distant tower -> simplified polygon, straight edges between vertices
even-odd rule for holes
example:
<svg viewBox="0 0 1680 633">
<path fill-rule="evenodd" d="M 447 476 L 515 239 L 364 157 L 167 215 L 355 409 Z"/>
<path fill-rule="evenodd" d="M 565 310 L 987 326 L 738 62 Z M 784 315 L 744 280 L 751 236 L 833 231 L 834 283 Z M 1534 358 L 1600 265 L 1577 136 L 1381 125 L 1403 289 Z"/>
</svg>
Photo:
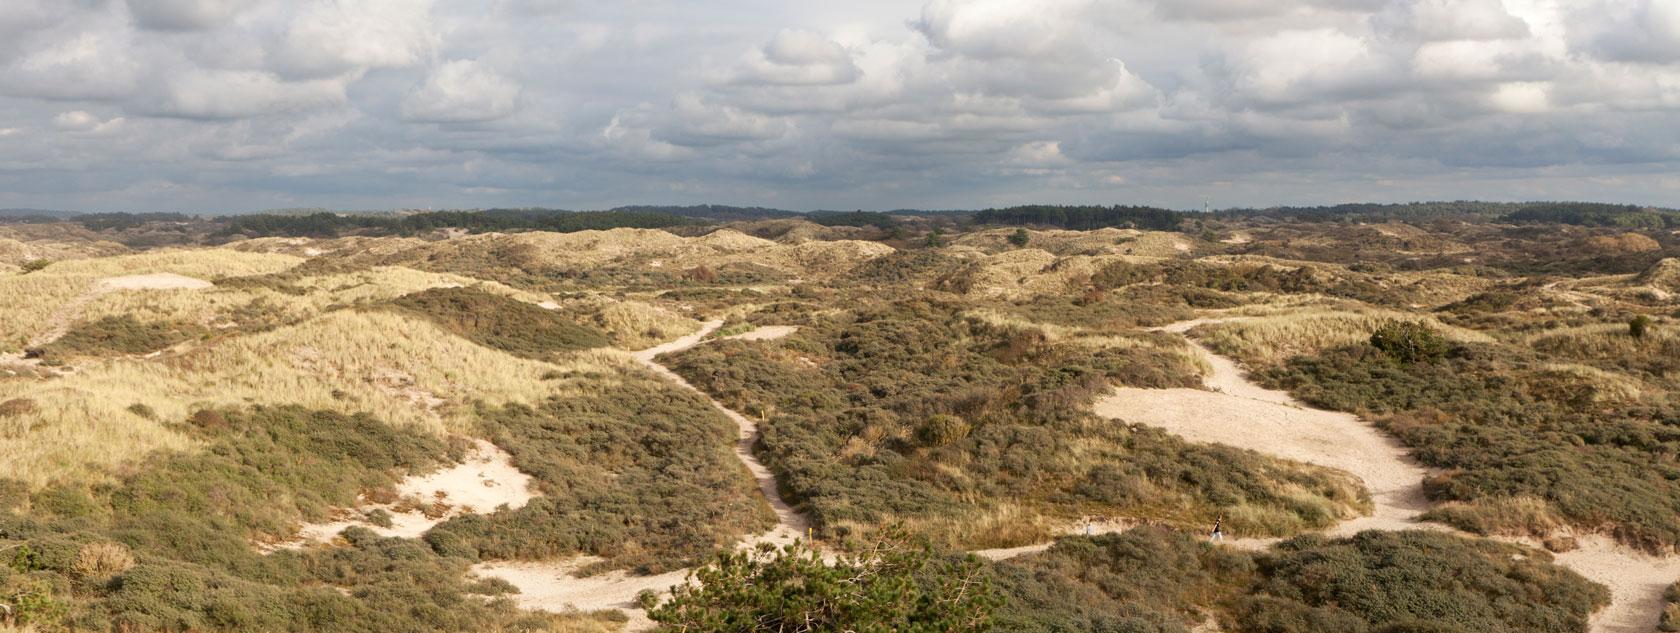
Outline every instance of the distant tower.
<svg viewBox="0 0 1680 633">
<path fill-rule="evenodd" d="M 1211 211 L 1211 204 L 1210 199 L 1204 198 L 1204 214 L 1209 214 Z"/>
</svg>

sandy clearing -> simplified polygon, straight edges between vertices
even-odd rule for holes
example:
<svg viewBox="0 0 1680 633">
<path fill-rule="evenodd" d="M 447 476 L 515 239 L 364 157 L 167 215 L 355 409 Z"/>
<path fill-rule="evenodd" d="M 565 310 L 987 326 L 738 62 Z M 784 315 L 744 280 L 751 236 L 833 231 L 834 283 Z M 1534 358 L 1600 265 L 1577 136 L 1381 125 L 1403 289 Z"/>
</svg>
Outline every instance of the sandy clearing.
<svg viewBox="0 0 1680 633">
<path fill-rule="evenodd" d="M 644 591 L 652 591 L 663 595 L 686 580 L 690 570 L 684 569 L 651 576 L 633 576 L 622 570 L 586 577 L 576 577 L 577 570 L 600 559 L 592 557 L 581 557 L 562 563 L 538 562 L 510 562 L 481 564 L 474 567 L 472 572 L 482 577 L 498 577 L 520 588 L 520 593 L 509 596 L 519 608 L 562 613 L 570 609 L 586 610 L 617 609 L 624 611 L 630 618 L 625 631 L 651 630 L 653 624 L 636 602 L 637 595 Z"/>
<path fill-rule="evenodd" d="M 633 576 L 621 570 L 587 577 L 577 577 L 577 570 L 600 559 L 581 557 L 565 561 L 488 563 L 475 566 L 472 571 L 479 576 L 502 578 L 521 590 L 513 599 L 522 608 L 549 611 L 616 609 L 624 610 L 630 618 L 626 631 L 639 631 L 653 628 L 653 624 L 635 603 L 635 596 L 646 589 L 664 595 L 674 586 L 682 583 L 691 570 L 684 569 L 653 576 Z M 671 342 L 633 353 L 632 357 L 648 370 L 681 387 L 701 394 L 717 410 L 737 425 L 738 439 L 734 448 L 735 456 L 753 477 L 778 519 L 777 526 L 768 532 L 747 539 L 738 547 L 749 548 L 764 544 L 784 546 L 806 536 L 812 524 L 781 497 L 773 474 L 751 452 L 759 434 L 756 423 L 749 418 L 724 406 L 654 359 L 661 354 L 678 352 L 697 346 L 724 324 L 720 319 L 703 323 L 699 331 Z M 766 340 L 791 334 L 796 328 L 767 327 L 737 337 L 763 332 L 760 336 L 743 340 Z"/>
<path fill-rule="evenodd" d="M 1343 470 L 1362 479 L 1370 491 L 1375 507 L 1373 515 L 1345 523 L 1334 531 L 1339 535 L 1345 529 L 1408 529 L 1418 525 L 1411 519 L 1428 508 L 1421 484 L 1428 471 L 1403 457 L 1406 451 L 1395 441 L 1353 415 L 1301 407 L 1287 393 L 1269 390 L 1247 381 L 1234 361 L 1214 354 L 1195 342 L 1190 345 L 1214 369 L 1203 381 L 1212 390 L 1120 388 L 1096 404 L 1095 411 L 1102 416 L 1163 428 L 1194 442 L 1224 444 Z"/>
<path fill-rule="evenodd" d="M 1073 536 L 1078 535 L 1093 536 L 1122 533 L 1139 526 L 1137 522 L 1123 519 L 1115 520 L 1104 519 L 1087 522 L 1075 522 L 1062 527 L 1058 532 L 1059 536 Z M 999 561 L 1029 554 L 1039 553 L 1047 550 L 1054 545 L 1054 541 L 1016 547 L 970 551 L 976 556 L 987 560 Z"/>
<path fill-rule="evenodd" d="M 1328 532 L 1333 536 L 1348 536 L 1364 530 L 1451 529 L 1441 525 L 1416 522 L 1416 516 L 1429 507 L 1420 485 L 1426 471 L 1410 459 L 1404 447 L 1354 415 L 1306 408 L 1282 392 L 1268 390 L 1249 381 L 1235 363 L 1191 341 L 1192 348 L 1206 359 L 1213 372 L 1204 378 L 1204 385 L 1218 391 L 1119 389 L 1095 405 L 1098 415 L 1158 426 L 1193 441 L 1220 443 L 1344 470 L 1362 478 L 1370 490 L 1376 507 L 1373 515 L 1345 521 Z M 1665 588 L 1680 577 L 1680 557 L 1657 558 L 1636 552 L 1597 535 L 1578 538 L 1581 548 L 1554 556 L 1557 563 L 1611 589 L 1612 604 L 1592 615 L 1590 629 L 1595 633 L 1653 633 L 1660 618 Z M 1227 545 L 1250 550 L 1265 549 L 1278 539 L 1227 540 Z M 1168 325 L 1157 330 L 1183 334 L 1198 325 L 1231 319 L 1205 319 Z M 1533 541 L 1500 537 L 1501 541 L 1537 546 Z"/>
<path fill-rule="evenodd" d="M 1575 571 L 1584 577 L 1609 587 L 1613 598 L 1613 604 L 1593 616 L 1592 630 L 1597 633 L 1649 633 L 1656 631 L 1665 605 L 1664 595 L 1668 586 L 1680 578 L 1680 557 L 1659 558 L 1632 551 L 1605 537 L 1596 535 L 1578 539 L 1580 549 L 1555 555 L 1556 562 Z"/>
<path fill-rule="evenodd" d="M 417 538 L 436 525 L 453 516 L 468 513 L 486 514 L 504 505 L 511 509 L 523 507 L 535 496 L 530 487 L 531 477 L 513 467 L 511 455 L 486 440 L 474 440 L 474 446 L 462 463 L 427 475 L 408 477 L 397 485 L 398 496 L 415 504 L 445 503 L 452 508 L 434 519 L 418 510 L 395 511 L 396 504 L 373 504 L 361 506 L 349 512 L 358 518 L 304 525 L 293 540 L 278 544 L 266 549 L 299 548 L 312 544 L 329 542 L 345 529 L 354 526 L 364 527 L 386 537 Z M 391 514 L 392 527 L 376 526 L 360 519 L 362 513 L 382 508 Z"/>
<path fill-rule="evenodd" d="M 767 341 L 781 339 L 796 333 L 800 329 L 796 326 L 787 326 L 763 326 L 751 331 L 721 338 L 722 340 Z"/>
</svg>

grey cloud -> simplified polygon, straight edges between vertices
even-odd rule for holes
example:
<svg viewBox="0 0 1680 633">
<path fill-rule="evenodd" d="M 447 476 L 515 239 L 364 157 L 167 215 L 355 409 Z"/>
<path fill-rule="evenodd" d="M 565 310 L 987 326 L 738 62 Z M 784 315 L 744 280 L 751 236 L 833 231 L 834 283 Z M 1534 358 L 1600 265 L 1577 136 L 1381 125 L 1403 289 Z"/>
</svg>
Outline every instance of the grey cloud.
<svg viewBox="0 0 1680 633">
<path fill-rule="evenodd" d="M 428 123 L 467 123 L 492 121 L 509 116 L 518 109 L 521 92 L 520 86 L 476 60 L 456 60 L 448 62 L 433 70 L 429 76 L 406 96 L 401 105 L 401 114 L 405 121 Z"/>
<path fill-rule="evenodd" d="M 1035 201 L 1197 204 L 1213 181 L 1228 205 L 1394 197 L 1492 197 L 1506 191 L 1674 204 L 1679 194 L 1680 58 L 1673 0 L 1584 0 L 1578 3 L 1477 0 L 930 0 L 920 3 L 741 0 L 581 3 L 574 0 L 248 0 L 11 0 L 0 21 L 0 206 L 209 210 L 274 206 L 465 206 L 709 201 L 801 207 L 948 207 Z"/>
<path fill-rule="evenodd" d="M 239 7 L 231 0 L 127 0 L 127 6 L 135 21 L 143 28 L 167 31 L 187 31 L 204 29 L 216 26 L 234 15 Z"/>
</svg>

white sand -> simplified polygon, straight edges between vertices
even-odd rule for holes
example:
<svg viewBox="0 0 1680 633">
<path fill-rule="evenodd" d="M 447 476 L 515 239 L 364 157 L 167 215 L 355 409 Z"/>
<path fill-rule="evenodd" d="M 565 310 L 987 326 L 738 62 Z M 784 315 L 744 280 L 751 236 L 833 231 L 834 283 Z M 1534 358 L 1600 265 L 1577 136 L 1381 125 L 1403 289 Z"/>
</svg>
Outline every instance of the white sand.
<svg viewBox="0 0 1680 633">
<path fill-rule="evenodd" d="M 311 544 L 329 542 L 347 527 L 360 526 L 386 537 L 417 538 L 436 525 L 453 516 L 468 513 L 487 514 L 504 505 L 511 509 L 523 507 L 535 496 L 530 489 L 531 477 L 517 470 L 512 464 L 510 455 L 488 441 L 476 440 L 474 448 L 461 464 L 426 475 L 406 478 L 396 486 L 399 497 L 423 504 L 441 502 L 450 506 L 450 511 L 432 519 L 418 510 L 399 512 L 394 509 L 395 504 L 365 504 L 349 512 L 350 519 L 301 526 L 296 539 L 269 548 L 300 548 Z M 359 518 L 364 512 L 382 508 L 391 514 L 393 525 L 388 528 L 373 525 Z"/>
</svg>

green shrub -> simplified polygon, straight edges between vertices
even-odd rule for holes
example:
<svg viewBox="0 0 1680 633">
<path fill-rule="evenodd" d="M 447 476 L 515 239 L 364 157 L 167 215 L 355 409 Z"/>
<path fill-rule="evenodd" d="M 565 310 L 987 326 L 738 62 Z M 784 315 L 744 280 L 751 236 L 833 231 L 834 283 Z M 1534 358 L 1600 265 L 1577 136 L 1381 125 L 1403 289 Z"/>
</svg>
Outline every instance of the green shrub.
<svg viewBox="0 0 1680 633">
<path fill-rule="evenodd" d="M 1680 632 L 1680 581 L 1669 586 L 1664 593 L 1664 608 L 1660 618 L 1658 630 L 1664 633 Z"/>
<path fill-rule="evenodd" d="M 129 315 L 105 317 L 95 321 L 77 324 L 62 337 L 38 350 L 36 355 L 49 360 L 60 360 L 80 356 L 138 355 L 162 350 L 182 342 L 203 336 L 209 331 L 197 325 L 171 322 L 142 322 Z"/>
<path fill-rule="evenodd" d="M 15 576 L 0 579 L 0 603 L 6 606 L 4 619 L 14 624 L 51 630 L 65 618 L 69 607 L 62 598 L 55 596 L 51 586 L 45 581 L 28 576 Z"/>
<path fill-rule="evenodd" d="M 1636 339 L 1641 339 L 1645 338 L 1652 325 L 1652 320 L 1649 316 L 1641 314 L 1634 317 L 1628 322 L 1629 335 Z"/>
<path fill-rule="evenodd" d="M 1184 632 L 1213 614 L 1224 630 L 1236 633 L 1471 633 L 1576 633 L 1585 630 L 1588 616 L 1609 601 L 1608 591 L 1549 561 L 1547 554 L 1508 545 L 1435 532 L 1366 532 L 1344 540 L 1310 536 L 1289 540 L 1269 551 L 1253 553 L 1208 544 L 1203 538 L 1143 526 L 1117 535 L 1064 538 L 1046 552 L 998 563 L 988 569 L 1006 600 L 997 615 L 998 629 L 1031 633 L 1080 630 L 1158 631 Z"/>
<path fill-rule="evenodd" d="M 778 550 L 765 544 L 754 551 L 721 553 L 714 562 L 695 571 L 689 582 L 674 588 L 672 598 L 649 610 L 649 617 L 661 625 L 657 630 L 726 633 L 798 630 L 855 631 L 860 633 L 989 631 L 998 597 L 981 575 L 979 561 L 969 558 L 965 563 L 941 569 L 939 575 L 926 574 L 934 557 L 930 547 L 899 541 L 883 541 L 859 555 L 841 555 L 832 563 L 824 562 L 820 554 L 799 543 Z"/>
<path fill-rule="evenodd" d="M 1024 247 L 1030 242 L 1030 236 L 1026 229 L 1022 228 L 1017 228 L 1008 238 L 1008 242 L 1012 245 L 1018 248 Z"/>
<path fill-rule="evenodd" d="M 1445 356 L 1450 346 L 1444 336 L 1422 323 L 1396 320 L 1382 324 L 1370 337 L 1370 344 L 1390 357 L 1403 363 L 1413 363 L 1437 360 Z"/>
<path fill-rule="evenodd" d="M 27 274 L 43 270 L 52 264 L 51 260 L 41 259 L 32 259 L 24 262 L 20 265 L 21 270 L 23 274 Z"/>
</svg>

